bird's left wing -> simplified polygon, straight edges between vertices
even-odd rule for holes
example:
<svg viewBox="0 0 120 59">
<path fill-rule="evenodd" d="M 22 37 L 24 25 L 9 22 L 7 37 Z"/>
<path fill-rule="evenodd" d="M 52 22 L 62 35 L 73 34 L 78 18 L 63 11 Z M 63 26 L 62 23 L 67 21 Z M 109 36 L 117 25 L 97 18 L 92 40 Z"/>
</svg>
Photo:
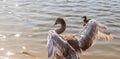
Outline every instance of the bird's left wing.
<svg viewBox="0 0 120 59">
<path fill-rule="evenodd" d="M 68 44 L 67 43 L 64 39 L 63 41 L 63 38 L 58 35 L 55 31 L 56 30 L 50 30 L 48 34 L 48 55 L 49 59 L 52 59 L 55 52 L 56 53 L 60 55 L 62 55 L 61 52 L 63 52 L 67 51 Z"/>
</svg>

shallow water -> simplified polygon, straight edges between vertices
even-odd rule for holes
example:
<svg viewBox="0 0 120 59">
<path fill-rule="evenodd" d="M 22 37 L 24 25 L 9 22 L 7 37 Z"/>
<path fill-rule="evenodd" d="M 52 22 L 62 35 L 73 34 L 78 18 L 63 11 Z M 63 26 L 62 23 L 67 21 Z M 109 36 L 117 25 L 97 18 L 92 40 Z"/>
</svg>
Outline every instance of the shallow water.
<svg viewBox="0 0 120 59">
<path fill-rule="evenodd" d="M 57 17 L 64 17 L 64 18 L 67 23 L 67 30 L 62 34 L 70 33 L 72 34 L 78 32 L 83 28 L 82 25 L 82 16 L 87 15 L 89 18 L 93 18 L 102 23 L 106 25 L 110 30 L 114 36 L 114 40 L 113 40 L 109 42 L 105 42 L 103 41 L 97 40 L 96 44 L 85 52 L 82 53 L 81 58 L 84 59 L 119 59 L 120 57 L 120 39 L 119 35 L 120 31 L 120 17 L 120 0 L 96 0 L 48 0 L 50 1 L 46 0 L 0 0 L 0 59 L 47 59 L 47 48 L 46 44 L 47 40 L 47 32 L 50 30 L 55 28 L 53 25 Z"/>
</svg>

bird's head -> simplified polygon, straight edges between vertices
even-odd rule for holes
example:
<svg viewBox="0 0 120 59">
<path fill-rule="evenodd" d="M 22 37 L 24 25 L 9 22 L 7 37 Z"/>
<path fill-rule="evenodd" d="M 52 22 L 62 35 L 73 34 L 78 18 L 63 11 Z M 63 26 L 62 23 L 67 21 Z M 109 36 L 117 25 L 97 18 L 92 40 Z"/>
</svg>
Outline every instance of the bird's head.
<svg viewBox="0 0 120 59">
<path fill-rule="evenodd" d="M 87 26 L 86 25 L 89 21 L 90 20 L 92 19 L 87 19 L 87 16 L 83 16 L 82 18 L 84 19 L 83 22 L 83 26 Z"/>
<path fill-rule="evenodd" d="M 65 19 L 58 17 L 60 18 L 57 18 L 56 22 L 55 20 L 54 27 L 56 25 L 60 25 L 60 28 L 56 29 L 55 31 L 59 34 L 63 33 L 64 32 L 66 28 L 66 24 L 64 20 Z"/>
<path fill-rule="evenodd" d="M 65 23 L 64 19 L 59 17 L 58 19 L 57 17 L 56 23 L 55 21 L 54 25 L 60 24 L 64 24 Z"/>
</svg>

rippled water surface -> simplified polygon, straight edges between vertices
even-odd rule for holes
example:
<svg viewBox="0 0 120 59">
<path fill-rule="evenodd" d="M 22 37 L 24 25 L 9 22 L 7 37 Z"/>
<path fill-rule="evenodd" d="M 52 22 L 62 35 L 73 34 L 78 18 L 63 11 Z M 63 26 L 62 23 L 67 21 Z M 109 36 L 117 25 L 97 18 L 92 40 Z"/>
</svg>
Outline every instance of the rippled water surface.
<svg viewBox="0 0 120 59">
<path fill-rule="evenodd" d="M 0 59 L 47 59 L 47 48 L 46 44 L 47 40 L 47 32 L 50 30 L 55 28 L 53 25 L 57 17 L 64 17 L 65 20 L 67 24 L 67 28 L 65 32 L 62 34 L 70 33 L 72 34 L 78 32 L 83 28 L 82 25 L 82 16 L 86 15 L 90 18 L 93 18 L 102 23 L 106 25 L 110 30 L 114 36 L 114 40 L 110 41 L 111 42 L 106 42 L 98 40 L 97 40 L 96 44 L 85 52 L 82 53 L 81 58 L 84 59 L 120 59 L 120 16 L 120 0 L 0 0 Z"/>
</svg>

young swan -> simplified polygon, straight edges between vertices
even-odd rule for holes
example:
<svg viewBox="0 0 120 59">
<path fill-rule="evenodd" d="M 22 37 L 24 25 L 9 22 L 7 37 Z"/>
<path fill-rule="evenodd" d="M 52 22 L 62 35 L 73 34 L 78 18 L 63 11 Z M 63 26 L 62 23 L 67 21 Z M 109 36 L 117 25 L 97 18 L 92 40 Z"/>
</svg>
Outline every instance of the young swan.
<svg viewBox="0 0 120 59">
<path fill-rule="evenodd" d="M 113 39 L 112 35 L 111 34 L 107 28 L 105 26 L 93 19 L 92 19 L 88 21 L 89 20 L 84 20 L 85 24 L 84 30 L 80 33 L 78 33 L 71 35 L 60 36 L 60 34 L 64 32 L 66 28 L 66 24 L 64 20 L 62 19 L 64 18 L 57 18 L 56 22 L 54 23 L 57 24 L 61 24 L 61 27 L 58 29 L 54 30 L 50 30 L 48 33 L 48 59 L 80 59 L 80 55 L 81 51 L 85 51 L 90 47 L 92 46 L 95 40 L 99 38 L 99 39 L 108 40 Z"/>
</svg>

